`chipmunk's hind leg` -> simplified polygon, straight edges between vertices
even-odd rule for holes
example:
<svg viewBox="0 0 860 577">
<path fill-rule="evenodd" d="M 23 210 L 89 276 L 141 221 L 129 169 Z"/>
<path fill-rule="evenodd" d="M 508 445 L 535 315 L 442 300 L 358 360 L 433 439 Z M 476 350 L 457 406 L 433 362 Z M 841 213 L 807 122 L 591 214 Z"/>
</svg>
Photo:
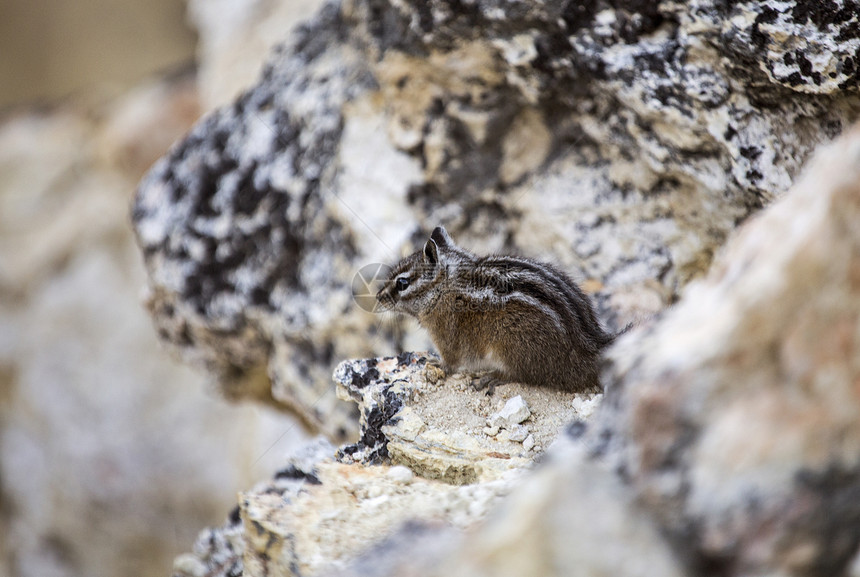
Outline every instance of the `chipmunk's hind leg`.
<svg viewBox="0 0 860 577">
<path fill-rule="evenodd" d="M 477 391 L 487 389 L 486 395 L 491 397 L 494 393 L 495 387 L 499 385 L 505 384 L 508 382 L 495 373 L 491 372 L 482 376 L 473 378 L 470 385 Z"/>
</svg>

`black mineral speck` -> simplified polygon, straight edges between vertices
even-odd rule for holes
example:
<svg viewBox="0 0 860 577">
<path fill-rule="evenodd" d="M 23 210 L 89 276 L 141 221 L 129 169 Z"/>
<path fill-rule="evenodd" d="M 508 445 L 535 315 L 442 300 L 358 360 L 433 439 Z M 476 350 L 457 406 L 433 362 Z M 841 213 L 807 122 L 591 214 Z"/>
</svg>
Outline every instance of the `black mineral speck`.
<svg viewBox="0 0 860 577">
<path fill-rule="evenodd" d="M 380 378 L 380 373 L 374 366 L 362 372 L 356 371 L 352 371 L 350 385 L 356 389 L 363 389 Z"/>
<path fill-rule="evenodd" d="M 754 21 L 751 33 L 751 39 L 754 45 L 760 49 L 764 49 L 768 42 L 768 36 L 760 30 L 760 25 L 776 21 L 779 16 L 779 12 L 773 8 L 768 6 L 764 6 L 761 11 L 756 17 Z"/>
<path fill-rule="evenodd" d="M 740 154 L 745 158 L 750 160 L 754 160 L 758 158 L 761 154 L 761 149 L 755 146 L 745 146 L 740 148 Z"/>
<path fill-rule="evenodd" d="M 228 518 L 230 525 L 238 525 L 241 521 L 240 508 L 237 504 L 230 512 Z"/>
<path fill-rule="evenodd" d="M 275 473 L 274 478 L 277 480 L 283 479 L 302 480 L 314 485 L 320 485 L 322 484 L 319 478 L 311 472 L 304 471 L 291 464 Z"/>
</svg>

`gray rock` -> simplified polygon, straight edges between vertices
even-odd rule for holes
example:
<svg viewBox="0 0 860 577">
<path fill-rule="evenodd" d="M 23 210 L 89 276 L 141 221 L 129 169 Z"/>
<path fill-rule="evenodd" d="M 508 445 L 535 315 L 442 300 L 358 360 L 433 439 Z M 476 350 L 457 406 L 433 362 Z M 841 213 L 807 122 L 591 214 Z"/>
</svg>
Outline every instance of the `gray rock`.
<svg viewBox="0 0 860 577">
<path fill-rule="evenodd" d="M 343 128 L 343 105 L 374 84 L 359 53 L 351 46 L 326 38 L 347 26 L 336 7 L 328 6 L 313 25 L 300 29 L 289 52 L 283 52 L 265 72 L 261 85 L 243 95 L 233 106 L 222 108 L 207 117 L 153 169 L 142 182 L 133 209 L 133 221 L 152 283 L 147 302 L 163 338 L 173 343 L 187 359 L 203 364 L 219 377 L 228 398 L 250 396 L 293 408 L 311 425 L 343 440 L 353 431 L 345 429 L 350 406 L 338 404 L 329 382 L 332 361 L 355 349 L 353 344 L 337 345 L 322 333 L 347 326 L 339 320 L 349 301 L 350 255 L 356 252 L 349 231 L 331 210 L 333 165 Z"/>
<path fill-rule="evenodd" d="M 521 425 L 514 425 L 509 431 L 509 437 L 511 441 L 518 442 L 524 442 L 528 435 L 529 435 L 529 431 L 528 427 Z"/>
<path fill-rule="evenodd" d="M 534 436 L 530 434 L 523 440 L 523 446 L 524 450 L 528 451 L 535 447 L 535 443 Z"/>
<path fill-rule="evenodd" d="M 655 313 L 679 298 L 685 285 L 708 269 L 712 256 L 737 224 L 784 193 L 814 146 L 841 132 L 858 113 L 857 17 L 853 2 L 674 2 L 500 3 L 484 0 L 456 7 L 442 1 L 358 1 L 327 5 L 273 57 L 257 84 L 233 103 L 211 114 L 153 168 L 138 190 L 132 216 L 149 274 L 149 305 L 163 339 L 219 376 L 223 392 L 231 398 L 257 398 L 294 411 L 334 439 L 356 434 L 350 406 L 337 403 L 328 378 L 338 359 L 400 352 L 404 342 L 426 344 L 396 323 L 385 327 L 350 303 L 350 280 L 362 265 L 396 260 L 403 246 L 419 241 L 435 224 L 444 224 L 462 243 L 481 252 L 510 251 L 557 261 L 594 294 L 606 323 L 616 328 Z"/>
<path fill-rule="evenodd" d="M 436 380 L 422 355 L 344 362 L 336 372 L 341 394 L 362 404 L 362 450 L 339 452 L 364 456 L 349 463 L 318 463 L 320 484 L 292 499 L 263 490 L 246 494 L 242 510 L 253 551 L 244 557 L 266 561 L 245 567 L 248 577 L 286 574 L 289 561 L 303 573 L 337 576 L 628 575 L 839 575 L 855 573 L 860 538 L 860 408 L 856 385 L 860 380 L 860 226 L 860 125 L 818 154 L 793 190 L 741 228 L 726 246 L 707 278 L 691 285 L 681 302 L 649 325 L 631 330 L 609 351 L 606 400 L 591 419 L 572 422 L 535 467 L 511 484 L 505 475 L 487 480 L 452 478 L 443 483 L 429 481 L 445 458 L 457 457 L 460 471 L 485 465 L 487 455 L 464 450 L 458 426 L 480 431 L 486 415 L 475 415 L 476 428 L 457 413 L 420 412 L 419 407 L 470 406 L 468 399 L 487 399 L 471 389 L 465 375 Z M 437 452 L 430 458 L 406 457 L 415 476 L 407 485 L 384 467 L 367 467 L 363 460 L 391 449 L 396 441 L 403 456 Z M 553 407 L 579 417 L 586 405 L 556 397 Z M 544 409 L 533 397 L 531 427 L 545 427 Z M 435 387 L 442 389 L 444 402 L 427 402 Z M 476 432 L 475 444 L 488 440 Z M 447 521 L 434 527 L 430 518 Z M 527 398 L 529 390 L 514 392 Z"/>
</svg>

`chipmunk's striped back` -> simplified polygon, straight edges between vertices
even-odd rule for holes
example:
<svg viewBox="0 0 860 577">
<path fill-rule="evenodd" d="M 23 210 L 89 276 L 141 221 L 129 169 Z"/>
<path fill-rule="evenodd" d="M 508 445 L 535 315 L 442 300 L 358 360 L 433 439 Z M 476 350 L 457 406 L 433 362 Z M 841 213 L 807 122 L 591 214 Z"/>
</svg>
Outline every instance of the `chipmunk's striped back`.
<svg viewBox="0 0 860 577">
<path fill-rule="evenodd" d="M 548 309 L 546 313 L 564 319 L 564 328 L 573 338 L 581 338 L 600 349 L 613 341 L 613 336 L 604 331 L 600 325 L 589 299 L 575 283 L 565 274 L 550 264 L 514 256 L 489 256 L 477 260 L 476 267 L 480 270 L 491 270 L 502 279 L 502 283 L 513 288 L 510 298 L 526 297 Z"/>
</svg>

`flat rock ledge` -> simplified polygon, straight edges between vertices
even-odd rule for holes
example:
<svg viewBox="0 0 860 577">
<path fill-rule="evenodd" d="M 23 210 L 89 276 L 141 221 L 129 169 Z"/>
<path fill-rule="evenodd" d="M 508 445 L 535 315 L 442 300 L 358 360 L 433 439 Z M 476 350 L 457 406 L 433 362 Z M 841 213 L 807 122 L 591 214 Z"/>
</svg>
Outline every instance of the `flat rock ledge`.
<svg viewBox="0 0 860 577">
<path fill-rule="evenodd" d="M 239 505 L 224 526 L 202 532 L 192 552 L 176 558 L 174 577 L 271 576 L 320 574 L 341 569 L 367 548 L 403 532 L 421 534 L 428 528 L 468 529 L 484 518 L 501 497 L 509 493 L 526 471 L 569 423 L 585 422 L 598 407 L 603 394 L 565 392 L 510 383 L 496 388 L 493 396 L 471 388 L 471 374 L 444 375 L 432 362 L 430 353 L 405 352 L 400 356 L 343 361 L 333 373 L 339 398 L 357 403 L 360 411 L 360 441 L 337 448 L 321 438 L 293 457 L 274 479 L 240 495 Z"/>
<path fill-rule="evenodd" d="M 405 353 L 400 356 L 342 362 L 334 373 L 340 399 L 357 401 L 361 410 L 361 438 L 358 443 L 345 447 L 337 453 L 342 462 L 378 463 L 386 460 L 392 464 L 406 466 L 422 477 L 457 484 L 465 484 L 502 478 L 508 472 L 525 466 L 551 442 L 567 422 L 587 419 L 599 404 L 602 394 L 594 393 L 573 394 L 512 383 L 499 387 L 492 397 L 474 390 L 470 385 L 471 375 L 456 374 L 445 378 L 440 370 L 428 362 L 427 353 Z M 520 409 L 519 416 L 506 414 L 513 406 Z"/>
</svg>

